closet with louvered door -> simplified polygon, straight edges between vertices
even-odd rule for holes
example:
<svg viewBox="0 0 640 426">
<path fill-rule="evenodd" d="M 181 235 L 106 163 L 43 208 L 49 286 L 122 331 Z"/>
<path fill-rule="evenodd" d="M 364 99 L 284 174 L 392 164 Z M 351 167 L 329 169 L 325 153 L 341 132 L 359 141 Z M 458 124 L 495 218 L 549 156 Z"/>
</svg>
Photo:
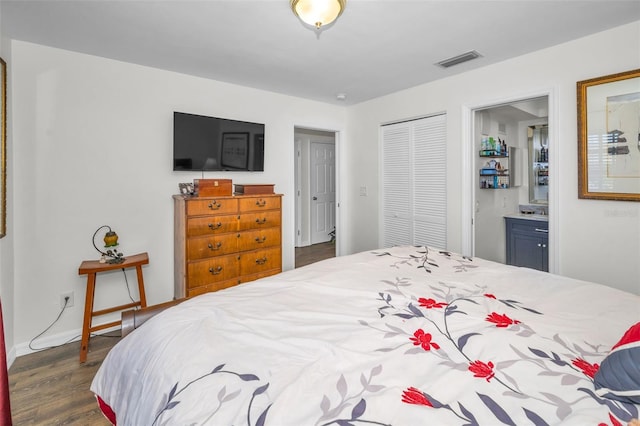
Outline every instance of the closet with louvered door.
<svg viewBox="0 0 640 426">
<path fill-rule="evenodd" d="M 439 248 L 446 248 L 446 118 L 445 114 L 386 125 L 382 126 L 382 209 L 383 214 L 382 247 L 388 247 L 399 245 L 427 245 Z"/>
</svg>

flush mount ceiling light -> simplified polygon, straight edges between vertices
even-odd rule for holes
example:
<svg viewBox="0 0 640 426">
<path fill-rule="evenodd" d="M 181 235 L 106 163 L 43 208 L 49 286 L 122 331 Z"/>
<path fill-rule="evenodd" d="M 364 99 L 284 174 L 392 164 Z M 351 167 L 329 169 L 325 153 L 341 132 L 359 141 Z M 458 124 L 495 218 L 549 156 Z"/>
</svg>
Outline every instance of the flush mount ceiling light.
<svg viewBox="0 0 640 426">
<path fill-rule="evenodd" d="M 291 7 L 295 15 L 305 23 L 309 25 L 314 26 L 319 30 L 322 27 L 328 25 L 337 19 L 342 13 L 346 5 L 346 0 L 290 0 Z"/>
</svg>

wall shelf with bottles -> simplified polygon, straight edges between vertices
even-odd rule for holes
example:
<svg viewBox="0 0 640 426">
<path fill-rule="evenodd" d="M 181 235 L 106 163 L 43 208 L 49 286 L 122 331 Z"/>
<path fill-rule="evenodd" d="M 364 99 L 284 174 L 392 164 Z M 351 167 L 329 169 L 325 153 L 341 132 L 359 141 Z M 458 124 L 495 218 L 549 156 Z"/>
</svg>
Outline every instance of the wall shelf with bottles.
<svg viewBox="0 0 640 426">
<path fill-rule="evenodd" d="M 497 139 L 489 136 L 483 136 L 481 142 L 479 154 L 480 157 L 503 158 L 508 157 L 508 148 L 505 140 L 498 138 Z"/>
<path fill-rule="evenodd" d="M 492 174 L 490 169 L 484 168 L 480 170 L 480 189 L 508 189 L 510 184 L 508 170 L 495 170 Z"/>
<path fill-rule="evenodd" d="M 508 148 L 506 151 L 486 150 L 481 150 L 479 151 L 479 155 L 480 157 L 499 158 L 507 158 L 508 156 Z"/>
<path fill-rule="evenodd" d="M 481 189 L 505 189 L 510 187 L 510 179 L 508 167 L 500 162 L 501 158 L 509 159 L 509 148 L 506 144 L 506 141 L 499 138 L 495 139 L 493 137 L 483 136 L 481 143 L 481 148 L 479 152 L 479 157 L 484 158 L 493 158 L 489 161 L 479 170 L 479 185 Z"/>
</svg>

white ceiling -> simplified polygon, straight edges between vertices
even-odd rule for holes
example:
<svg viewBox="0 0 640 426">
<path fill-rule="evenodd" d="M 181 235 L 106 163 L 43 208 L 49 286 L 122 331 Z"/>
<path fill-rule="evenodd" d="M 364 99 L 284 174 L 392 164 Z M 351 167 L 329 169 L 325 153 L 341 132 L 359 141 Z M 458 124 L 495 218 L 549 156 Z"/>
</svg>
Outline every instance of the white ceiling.
<svg viewBox="0 0 640 426">
<path fill-rule="evenodd" d="M 6 37 L 247 86 L 335 104 L 350 105 L 448 76 L 501 61 L 631 22 L 640 20 L 640 0 L 412 0 L 406 1 L 348 0 L 345 12 L 336 22 L 319 34 L 303 25 L 291 12 L 288 0 L 199 0 L 0 0 L 1 30 Z M 434 63 L 470 50 L 479 51 L 481 58 L 447 69 L 441 68 Z M 347 95 L 346 101 L 338 101 L 335 96 L 341 92 Z"/>
</svg>

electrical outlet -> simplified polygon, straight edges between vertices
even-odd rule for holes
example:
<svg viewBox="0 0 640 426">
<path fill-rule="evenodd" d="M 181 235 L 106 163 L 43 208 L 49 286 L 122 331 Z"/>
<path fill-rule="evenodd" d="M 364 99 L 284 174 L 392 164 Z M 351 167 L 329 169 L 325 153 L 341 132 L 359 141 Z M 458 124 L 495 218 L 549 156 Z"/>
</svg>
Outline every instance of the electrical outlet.
<svg viewBox="0 0 640 426">
<path fill-rule="evenodd" d="M 67 303 L 66 301 L 66 308 L 69 308 L 74 306 L 74 293 L 72 292 L 67 292 L 69 293 L 64 293 L 60 294 L 60 309 L 65 308 L 65 298 L 69 298 Z"/>
</svg>

